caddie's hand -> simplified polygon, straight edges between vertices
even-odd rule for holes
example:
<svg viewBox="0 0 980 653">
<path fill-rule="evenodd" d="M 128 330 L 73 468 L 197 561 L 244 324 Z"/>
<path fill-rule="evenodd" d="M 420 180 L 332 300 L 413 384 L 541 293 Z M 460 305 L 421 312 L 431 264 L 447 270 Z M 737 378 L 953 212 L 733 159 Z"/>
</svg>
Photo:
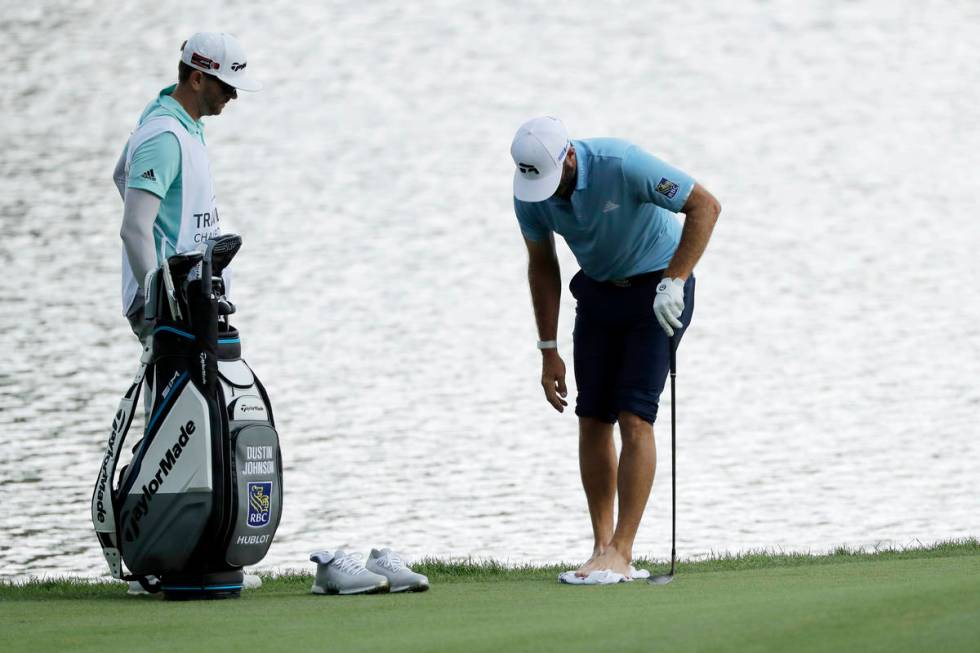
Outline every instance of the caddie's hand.
<svg viewBox="0 0 980 653">
<path fill-rule="evenodd" d="M 674 328 L 679 328 L 683 326 L 679 319 L 684 309 L 684 280 L 679 278 L 664 278 L 659 282 L 653 308 L 657 320 L 668 336 L 674 336 Z"/>
<path fill-rule="evenodd" d="M 547 400 L 558 412 L 562 412 L 567 404 L 566 398 L 567 392 L 565 381 L 566 368 L 564 362 L 555 349 L 543 350 L 541 383 Z"/>
</svg>

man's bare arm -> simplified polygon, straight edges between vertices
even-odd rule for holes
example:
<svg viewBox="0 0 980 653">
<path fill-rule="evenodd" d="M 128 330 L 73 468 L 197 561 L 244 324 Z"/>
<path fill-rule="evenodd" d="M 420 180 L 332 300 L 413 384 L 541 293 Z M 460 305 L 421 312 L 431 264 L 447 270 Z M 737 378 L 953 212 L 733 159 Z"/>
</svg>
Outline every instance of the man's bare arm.
<svg viewBox="0 0 980 653">
<path fill-rule="evenodd" d="M 539 337 L 542 341 L 556 340 L 561 296 L 561 282 L 560 269 L 555 249 L 553 234 L 547 240 L 537 241 L 525 240 L 528 251 L 528 278 Z M 542 349 L 542 371 L 541 382 L 547 401 L 558 411 L 562 413 L 566 404 L 567 389 L 565 381 L 565 365 L 556 348 Z"/>
<path fill-rule="evenodd" d="M 539 337 L 542 340 L 556 340 L 560 304 L 561 284 L 560 270 L 552 234 L 547 240 L 537 241 L 525 240 L 528 252 L 528 279 Z"/>
<path fill-rule="evenodd" d="M 709 241 L 715 224 L 721 211 L 721 206 L 715 197 L 701 185 L 696 183 L 682 210 L 686 217 L 679 245 L 665 273 L 664 277 L 687 279 L 704 252 Z"/>
</svg>

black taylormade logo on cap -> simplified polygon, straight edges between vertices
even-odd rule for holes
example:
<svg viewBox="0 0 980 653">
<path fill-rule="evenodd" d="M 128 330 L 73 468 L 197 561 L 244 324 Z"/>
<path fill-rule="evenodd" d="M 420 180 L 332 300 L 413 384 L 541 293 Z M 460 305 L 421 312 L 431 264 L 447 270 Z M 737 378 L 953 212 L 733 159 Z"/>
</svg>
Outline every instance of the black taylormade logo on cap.
<svg viewBox="0 0 980 653">
<path fill-rule="evenodd" d="M 529 174 L 540 175 L 540 171 L 534 165 L 523 163 L 518 163 L 518 166 L 521 172 L 525 174 Z"/>
<path fill-rule="evenodd" d="M 247 62 L 237 63 L 239 62 L 235 62 L 231 64 L 231 70 L 237 72 L 244 69 L 247 65 Z"/>
</svg>

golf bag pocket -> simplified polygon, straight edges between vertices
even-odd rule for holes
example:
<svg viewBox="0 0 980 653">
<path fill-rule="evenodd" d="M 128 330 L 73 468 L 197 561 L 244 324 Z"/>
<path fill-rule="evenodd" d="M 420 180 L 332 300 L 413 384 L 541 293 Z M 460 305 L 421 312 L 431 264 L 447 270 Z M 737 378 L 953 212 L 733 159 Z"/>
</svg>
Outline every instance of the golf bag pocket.
<svg viewBox="0 0 980 653">
<path fill-rule="evenodd" d="M 263 558 L 271 544 L 281 516 L 282 496 L 282 466 L 278 435 L 275 429 L 272 413 L 265 390 L 246 362 L 239 358 L 240 351 L 236 349 L 238 340 L 237 332 L 227 334 L 219 343 L 218 373 L 230 438 L 230 470 L 232 477 L 229 537 L 225 547 L 224 563 L 234 566 L 253 565 Z"/>
<path fill-rule="evenodd" d="M 124 562 L 133 574 L 157 574 L 183 569 L 192 557 L 214 507 L 211 408 L 195 384 L 184 374 L 173 382 L 166 393 L 157 394 L 156 407 L 145 436 L 121 479 L 118 527 Z"/>
<path fill-rule="evenodd" d="M 233 505 L 233 521 L 224 561 L 231 566 L 243 566 L 257 563 L 264 557 L 271 543 L 281 517 L 282 499 L 282 468 L 278 434 L 270 423 L 249 423 L 233 422 L 232 441 L 232 466 L 235 477 Z M 249 399 L 246 395 L 237 400 Z"/>
<path fill-rule="evenodd" d="M 264 393 L 260 390 L 255 375 L 243 360 L 218 360 L 218 371 L 226 403 L 227 418 L 230 422 L 253 421 L 272 423 L 272 418 Z"/>
</svg>

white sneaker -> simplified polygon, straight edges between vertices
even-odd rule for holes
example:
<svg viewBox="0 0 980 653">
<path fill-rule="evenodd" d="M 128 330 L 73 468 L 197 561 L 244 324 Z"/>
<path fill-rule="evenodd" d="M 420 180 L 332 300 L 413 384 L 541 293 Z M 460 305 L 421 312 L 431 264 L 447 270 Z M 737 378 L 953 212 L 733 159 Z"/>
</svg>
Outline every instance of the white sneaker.
<svg viewBox="0 0 980 653">
<path fill-rule="evenodd" d="M 388 548 L 378 550 L 373 548 L 365 566 L 370 571 L 386 577 L 390 585 L 390 592 L 400 592 L 404 591 L 421 592 L 428 590 L 429 586 L 428 578 L 424 575 L 413 571 L 407 567 L 399 556 Z"/>
<path fill-rule="evenodd" d="M 144 589 L 142 585 L 139 581 L 129 581 L 128 584 L 127 595 L 132 596 L 149 596 L 151 593 Z M 151 582 L 157 580 L 153 576 L 147 577 Z"/>
<path fill-rule="evenodd" d="M 342 595 L 384 593 L 390 591 L 388 578 L 368 570 L 360 563 L 360 556 L 356 554 L 347 554 L 341 549 L 332 554 L 325 551 L 311 553 L 310 560 L 318 564 L 314 583 L 311 590 L 315 594 L 338 594 Z"/>
<path fill-rule="evenodd" d="M 262 579 L 257 575 L 245 573 L 243 579 L 242 589 L 259 589 L 262 585 Z M 143 587 L 139 581 L 129 581 L 129 586 L 126 595 L 135 596 L 151 595 Z M 152 582 L 157 581 L 153 575 L 146 578 Z"/>
</svg>

